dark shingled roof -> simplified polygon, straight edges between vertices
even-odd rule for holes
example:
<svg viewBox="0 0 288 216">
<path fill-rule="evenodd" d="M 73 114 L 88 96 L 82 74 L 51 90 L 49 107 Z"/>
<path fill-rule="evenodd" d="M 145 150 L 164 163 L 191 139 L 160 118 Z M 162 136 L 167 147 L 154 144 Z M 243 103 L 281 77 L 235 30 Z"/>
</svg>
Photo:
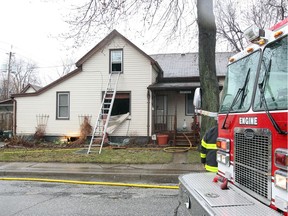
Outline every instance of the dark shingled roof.
<svg viewBox="0 0 288 216">
<path fill-rule="evenodd" d="M 165 78 L 188 77 L 199 77 L 198 60 L 198 53 L 174 53 L 170 54 L 158 54 L 150 55 L 151 57 L 157 61 L 163 70 L 163 77 Z M 230 57 L 234 54 L 231 52 L 218 52 L 220 53 L 216 53 L 216 70 L 217 76 L 225 76 L 226 74 L 226 69 L 228 62 L 229 57 Z"/>
</svg>

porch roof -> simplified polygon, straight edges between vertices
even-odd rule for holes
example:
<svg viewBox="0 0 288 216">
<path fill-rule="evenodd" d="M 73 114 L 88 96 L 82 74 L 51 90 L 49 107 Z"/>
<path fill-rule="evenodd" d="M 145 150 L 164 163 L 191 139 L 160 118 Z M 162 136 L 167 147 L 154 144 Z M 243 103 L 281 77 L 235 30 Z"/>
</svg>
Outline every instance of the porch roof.
<svg viewBox="0 0 288 216">
<path fill-rule="evenodd" d="M 168 90 L 187 90 L 194 89 L 198 87 L 200 87 L 200 82 L 176 82 L 172 83 L 172 82 L 170 83 L 156 83 L 148 86 L 147 88 L 151 90 L 163 90 L 161 91 Z"/>
</svg>

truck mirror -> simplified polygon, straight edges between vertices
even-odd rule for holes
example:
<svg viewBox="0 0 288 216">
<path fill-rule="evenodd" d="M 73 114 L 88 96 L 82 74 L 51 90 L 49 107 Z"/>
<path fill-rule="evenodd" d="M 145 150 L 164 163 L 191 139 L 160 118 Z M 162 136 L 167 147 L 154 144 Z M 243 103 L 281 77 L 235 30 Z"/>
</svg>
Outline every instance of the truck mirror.
<svg viewBox="0 0 288 216">
<path fill-rule="evenodd" d="M 196 88 L 194 93 L 193 104 L 196 110 L 197 109 L 201 109 L 201 90 L 200 88 Z"/>
</svg>

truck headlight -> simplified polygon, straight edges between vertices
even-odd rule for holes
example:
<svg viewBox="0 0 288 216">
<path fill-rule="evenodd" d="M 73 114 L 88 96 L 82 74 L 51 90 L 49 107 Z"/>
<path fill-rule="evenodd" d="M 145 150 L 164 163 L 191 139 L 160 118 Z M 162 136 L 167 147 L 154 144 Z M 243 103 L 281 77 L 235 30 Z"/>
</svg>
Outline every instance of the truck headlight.
<svg viewBox="0 0 288 216">
<path fill-rule="evenodd" d="M 227 153 L 219 151 L 217 151 L 217 162 L 227 165 L 229 165 L 230 157 L 231 156 Z"/>
<path fill-rule="evenodd" d="M 284 171 L 280 170 L 276 170 L 278 171 L 275 171 L 274 180 L 275 186 L 284 190 L 288 191 L 288 174 Z"/>
</svg>

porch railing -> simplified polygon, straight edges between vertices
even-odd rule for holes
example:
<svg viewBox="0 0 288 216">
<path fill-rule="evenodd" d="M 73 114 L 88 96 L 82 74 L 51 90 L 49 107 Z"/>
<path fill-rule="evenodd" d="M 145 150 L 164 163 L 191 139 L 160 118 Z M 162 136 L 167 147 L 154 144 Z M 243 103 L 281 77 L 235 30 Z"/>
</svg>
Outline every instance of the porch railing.
<svg viewBox="0 0 288 216">
<path fill-rule="evenodd" d="M 160 132 L 168 132 L 175 131 L 176 129 L 176 116 L 174 115 L 158 115 L 154 116 L 154 131 L 155 133 Z"/>
</svg>

